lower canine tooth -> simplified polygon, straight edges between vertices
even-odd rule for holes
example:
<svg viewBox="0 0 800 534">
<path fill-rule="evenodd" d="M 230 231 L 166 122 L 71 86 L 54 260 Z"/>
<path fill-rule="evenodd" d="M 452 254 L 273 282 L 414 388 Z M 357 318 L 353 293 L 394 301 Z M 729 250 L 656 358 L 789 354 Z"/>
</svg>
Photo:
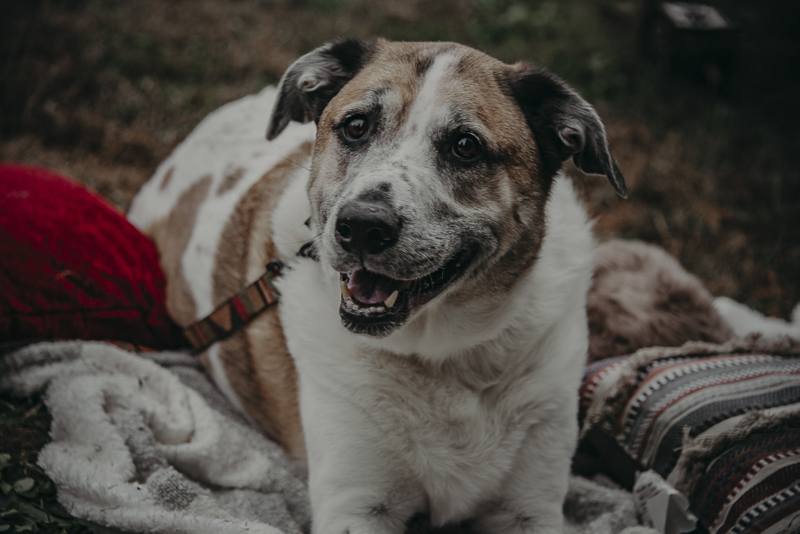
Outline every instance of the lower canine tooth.
<svg viewBox="0 0 800 534">
<path fill-rule="evenodd" d="M 349 289 L 347 287 L 346 282 L 342 281 L 341 280 L 340 285 L 341 291 L 343 299 L 346 300 L 350 298 L 351 297 L 351 293 Z"/>
<path fill-rule="evenodd" d="M 384 304 L 387 309 L 391 309 L 394 305 L 397 299 L 399 294 L 398 290 L 396 290 L 385 300 Z"/>
</svg>

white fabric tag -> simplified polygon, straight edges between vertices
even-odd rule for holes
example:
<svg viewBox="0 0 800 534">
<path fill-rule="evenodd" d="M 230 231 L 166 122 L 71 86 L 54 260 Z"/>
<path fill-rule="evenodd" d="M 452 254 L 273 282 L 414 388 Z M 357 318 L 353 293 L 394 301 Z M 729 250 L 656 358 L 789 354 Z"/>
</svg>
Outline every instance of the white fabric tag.
<svg viewBox="0 0 800 534">
<path fill-rule="evenodd" d="M 648 470 L 637 475 L 636 482 L 633 489 L 637 511 L 640 515 L 644 524 L 653 528 L 664 534 L 681 534 L 695 530 L 697 519 L 689 510 L 689 503 L 687 498 L 667 483 L 662 477 L 652 470 Z"/>
</svg>

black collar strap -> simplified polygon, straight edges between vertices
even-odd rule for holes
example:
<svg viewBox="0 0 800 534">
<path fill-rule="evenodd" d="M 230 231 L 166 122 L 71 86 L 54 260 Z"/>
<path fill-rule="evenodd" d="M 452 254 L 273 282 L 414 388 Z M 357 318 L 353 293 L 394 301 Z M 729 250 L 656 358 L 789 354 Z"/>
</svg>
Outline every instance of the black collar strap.
<svg viewBox="0 0 800 534">
<path fill-rule="evenodd" d="M 282 273 L 283 263 L 278 260 L 273 260 L 267 264 L 265 273 L 255 282 L 219 306 L 208 316 L 184 329 L 183 334 L 191 347 L 193 353 L 200 353 L 216 342 L 225 339 L 252 320 L 262 312 L 278 302 L 280 295 L 274 284 L 275 279 Z"/>
</svg>

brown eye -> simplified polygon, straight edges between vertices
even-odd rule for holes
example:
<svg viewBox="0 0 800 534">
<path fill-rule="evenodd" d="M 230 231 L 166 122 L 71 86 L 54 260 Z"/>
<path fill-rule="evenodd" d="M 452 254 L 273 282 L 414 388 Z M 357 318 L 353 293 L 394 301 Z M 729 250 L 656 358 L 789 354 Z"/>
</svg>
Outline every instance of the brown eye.
<svg viewBox="0 0 800 534">
<path fill-rule="evenodd" d="M 345 136 L 350 140 L 356 140 L 364 136 L 368 130 L 368 123 L 365 117 L 357 116 L 348 120 L 343 129 Z"/>
<path fill-rule="evenodd" d="M 481 149 L 478 141 L 474 135 L 470 134 L 465 134 L 458 138 L 452 148 L 453 154 L 459 158 L 464 159 L 472 159 L 479 155 Z"/>
</svg>

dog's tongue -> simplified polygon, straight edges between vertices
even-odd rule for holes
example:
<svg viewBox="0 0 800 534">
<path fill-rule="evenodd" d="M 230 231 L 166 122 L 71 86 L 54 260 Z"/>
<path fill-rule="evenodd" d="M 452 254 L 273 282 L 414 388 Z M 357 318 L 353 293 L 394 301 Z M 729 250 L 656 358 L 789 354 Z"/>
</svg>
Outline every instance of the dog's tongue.
<svg viewBox="0 0 800 534">
<path fill-rule="evenodd" d="M 401 289 L 403 282 L 375 273 L 369 271 L 363 268 L 360 268 L 350 273 L 347 285 L 354 299 L 364 304 L 377 304 L 382 303 L 396 290 Z"/>
</svg>

